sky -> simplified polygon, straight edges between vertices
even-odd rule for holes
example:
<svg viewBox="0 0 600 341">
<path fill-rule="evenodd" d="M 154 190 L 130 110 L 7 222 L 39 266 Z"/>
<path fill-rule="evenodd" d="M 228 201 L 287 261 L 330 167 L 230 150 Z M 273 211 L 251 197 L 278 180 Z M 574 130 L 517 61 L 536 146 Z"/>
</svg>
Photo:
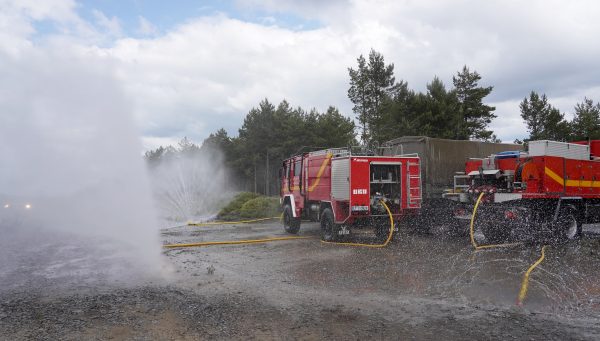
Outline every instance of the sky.
<svg viewBox="0 0 600 341">
<path fill-rule="evenodd" d="M 0 0 L 0 74 L 16 63 L 23 70 L 66 67 L 73 61 L 94 68 L 100 63 L 114 81 L 110 83 L 129 104 L 140 132 L 144 150 L 175 143 L 185 136 L 199 142 L 220 128 L 225 128 L 231 136 L 236 136 L 246 114 L 266 97 L 275 104 L 285 99 L 292 105 L 324 111 L 330 105 L 338 107 L 345 116 L 353 117 L 352 105 L 347 96 L 349 67 L 356 67 L 356 57 L 373 49 L 383 54 L 386 62 L 395 64 L 395 79 L 406 81 L 411 89 L 424 91 L 428 83 L 437 75 L 450 89 L 453 75 L 465 65 L 482 75 L 481 85 L 495 87 L 485 101 L 496 108 L 496 118 L 490 126 L 501 140 L 508 142 L 528 136 L 517 105 L 532 91 L 547 94 L 550 103 L 571 117 L 575 105 L 586 97 L 600 101 L 600 46 L 597 42 L 600 31 L 600 1 L 478 1 L 456 0 L 341 1 L 292 0 L 174 1 L 111 0 L 82 1 L 68 0 Z M 10 115 L 0 93 L 0 115 Z"/>
</svg>

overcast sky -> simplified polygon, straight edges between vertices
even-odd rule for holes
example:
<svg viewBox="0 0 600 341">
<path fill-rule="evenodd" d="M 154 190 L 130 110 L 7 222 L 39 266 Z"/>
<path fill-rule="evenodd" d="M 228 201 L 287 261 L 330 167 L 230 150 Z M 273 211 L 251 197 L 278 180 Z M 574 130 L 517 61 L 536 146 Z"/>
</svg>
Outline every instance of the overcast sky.
<svg viewBox="0 0 600 341">
<path fill-rule="evenodd" d="M 497 107 L 497 117 L 491 127 L 503 142 L 525 137 L 527 133 L 519 115 L 518 103 L 532 90 L 547 94 L 552 104 L 571 116 L 574 105 L 585 97 L 600 101 L 600 1 L 333 1 L 243 0 L 236 1 L 50 0 L 0 0 L 0 72 L 17 63 L 22 70 L 29 63 L 37 63 L 31 70 L 50 68 L 73 59 L 92 67 L 99 62 L 112 73 L 114 84 L 130 103 L 141 132 L 145 149 L 174 143 L 185 135 L 199 142 L 222 126 L 234 137 L 247 112 L 265 97 L 276 104 L 285 99 L 294 106 L 324 110 L 330 105 L 338 107 L 345 115 L 352 116 L 351 105 L 347 97 L 348 81 L 347 67 L 355 67 L 356 58 L 372 48 L 382 53 L 388 63 L 394 63 L 396 80 L 406 80 L 411 88 L 422 91 L 436 74 L 450 88 L 452 76 L 465 64 L 482 75 L 481 86 L 493 85 L 494 89 L 487 102 Z M 9 114 L 0 96 L 0 116 Z M 44 55 L 54 56 L 43 65 Z"/>
</svg>

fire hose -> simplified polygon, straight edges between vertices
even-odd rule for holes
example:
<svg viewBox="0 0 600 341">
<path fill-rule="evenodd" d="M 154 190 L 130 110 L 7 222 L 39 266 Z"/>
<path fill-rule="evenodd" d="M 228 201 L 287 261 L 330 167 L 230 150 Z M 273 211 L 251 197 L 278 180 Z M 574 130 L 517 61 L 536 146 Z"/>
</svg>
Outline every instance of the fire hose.
<svg viewBox="0 0 600 341">
<path fill-rule="evenodd" d="M 270 220 L 274 219 L 278 219 L 281 217 L 277 216 L 279 217 L 271 217 L 255 219 L 239 221 L 227 221 L 207 222 L 199 223 L 189 222 L 188 221 L 187 226 L 201 226 L 222 225 L 228 225 L 239 224 L 256 222 Z"/>
<path fill-rule="evenodd" d="M 477 210 L 482 199 L 485 193 L 483 191 L 479 196 L 474 207 L 470 223 L 470 240 L 472 245 L 475 249 L 477 251 L 482 249 L 486 249 L 500 247 L 508 247 L 517 245 L 521 245 L 521 243 L 512 243 L 500 244 L 482 245 L 478 245 L 475 240 L 474 235 L 474 223 Z"/>
<path fill-rule="evenodd" d="M 165 230 L 183 227 L 190 226 L 200 227 L 204 226 L 223 225 L 231 225 L 248 223 L 257 222 L 275 219 L 281 219 L 281 215 L 277 217 L 272 217 L 253 219 L 249 220 L 237 221 L 222 221 L 200 222 L 191 222 L 189 221 L 183 225 L 171 226 L 163 228 Z"/>
<path fill-rule="evenodd" d="M 475 250 L 476 251 L 483 249 L 488 249 L 500 247 L 506 247 L 520 245 L 523 243 L 490 244 L 492 245 L 478 245 L 475 240 L 474 235 L 474 222 L 477 210 L 482 199 L 485 193 L 482 192 L 479 196 L 474 207 L 471 219 L 470 228 L 470 237 L 471 243 Z M 541 256 L 536 262 L 532 264 L 524 274 L 517 300 L 517 305 L 522 306 L 528 290 L 529 278 L 531 273 L 545 258 L 545 250 L 547 246 L 544 245 L 541 250 Z"/>
<path fill-rule="evenodd" d="M 380 244 L 367 244 L 363 243 L 343 242 L 330 242 L 321 240 L 321 243 L 328 244 L 333 244 L 349 246 L 365 247 L 376 248 L 382 248 L 387 246 L 391 240 L 393 235 L 394 229 L 394 223 L 392 214 L 389 208 L 383 200 L 379 202 L 381 202 L 385 208 L 390 218 L 390 228 L 388 236 L 384 243 Z"/>
<path fill-rule="evenodd" d="M 526 296 L 528 290 L 528 286 L 530 274 L 544 259 L 545 257 L 545 250 L 547 246 L 545 245 L 544 245 L 541 250 L 541 256 L 535 263 L 531 265 L 524 275 L 523 278 L 521 286 L 517 300 L 517 305 L 521 307 Z"/>
<path fill-rule="evenodd" d="M 203 246 L 222 245 L 250 244 L 259 243 L 263 243 L 275 241 L 281 241 L 299 239 L 311 239 L 314 237 L 292 236 L 287 237 L 278 237 L 259 239 L 242 240 L 226 241 L 217 241 L 203 242 L 191 243 L 173 244 L 169 244 L 163 245 L 163 248 L 174 248 L 197 247 Z"/>
<path fill-rule="evenodd" d="M 179 248 L 194 247 L 218 245 L 227 245 L 248 244 L 263 243 L 275 241 L 280 241 L 300 239 L 312 239 L 313 237 L 305 236 L 307 237 L 297 236 L 288 236 L 286 237 L 277 237 L 258 239 L 241 240 L 223 241 L 217 241 L 201 242 L 191 243 L 169 244 L 163 245 L 163 248 Z M 282 217 L 270 217 L 266 218 L 263 218 L 239 221 L 227 221 L 213 222 L 197 223 L 189 222 L 186 226 L 201 226 L 224 225 L 228 225 L 249 223 L 269 220 L 274 219 L 279 219 Z"/>
<path fill-rule="evenodd" d="M 307 237 L 299 236 L 291 236 L 287 237 L 278 237 L 259 239 L 225 241 L 196 242 L 198 243 L 164 244 L 162 248 L 177 248 L 194 247 L 218 245 L 227 245 L 246 244 L 263 243 L 275 241 L 280 241 L 302 239 L 311 239 L 315 237 L 305 236 Z M 329 244 L 337 244 L 349 246 L 355 246 L 377 248 L 382 248 L 388 245 L 392 238 L 394 230 L 394 223 L 392 214 L 389 208 L 382 199 L 381 202 L 387 211 L 390 218 L 390 228 L 388 236 L 384 243 L 380 244 L 349 243 L 343 242 L 331 242 L 321 241 L 322 243 Z M 228 224 L 232 224 L 247 223 L 279 218 L 280 217 L 274 217 L 270 218 L 264 218 L 251 220 L 232 222 L 220 222 L 198 223 L 188 223 L 188 226 L 198 226 Z"/>
</svg>

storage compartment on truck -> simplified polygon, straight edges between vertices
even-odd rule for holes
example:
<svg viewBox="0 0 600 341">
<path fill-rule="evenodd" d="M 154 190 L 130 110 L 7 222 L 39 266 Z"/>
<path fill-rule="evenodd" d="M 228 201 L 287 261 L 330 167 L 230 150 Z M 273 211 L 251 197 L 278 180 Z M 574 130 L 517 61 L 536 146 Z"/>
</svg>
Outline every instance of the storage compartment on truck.
<svg viewBox="0 0 600 341">
<path fill-rule="evenodd" d="M 400 175 L 401 173 L 401 163 L 376 162 L 372 162 L 370 166 L 370 182 L 371 206 L 378 206 L 378 203 L 381 198 L 386 198 L 396 205 L 400 205 L 401 195 L 401 186 L 402 180 Z"/>
<path fill-rule="evenodd" d="M 549 156 L 562 157 L 567 159 L 586 160 L 590 160 L 590 150 L 588 145 L 584 145 L 572 143 L 568 143 L 545 140 L 529 141 L 529 156 Z"/>
</svg>

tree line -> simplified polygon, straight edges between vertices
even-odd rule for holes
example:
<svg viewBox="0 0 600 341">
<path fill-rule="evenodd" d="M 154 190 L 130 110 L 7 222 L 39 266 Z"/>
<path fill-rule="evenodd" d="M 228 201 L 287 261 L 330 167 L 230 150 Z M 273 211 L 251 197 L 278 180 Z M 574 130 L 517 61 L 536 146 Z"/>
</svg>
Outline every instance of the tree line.
<svg viewBox="0 0 600 341">
<path fill-rule="evenodd" d="M 528 129 L 529 135 L 524 141 L 537 140 L 543 140 L 572 141 L 592 139 L 600 139 L 600 103 L 594 103 L 592 99 L 584 98 L 583 102 L 575 104 L 573 117 L 570 121 L 565 119 L 565 114 L 550 104 L 545 94 L 540 95 L 536 92 L 532 91 L 520 104 L 521 115 Z"/>
<path fill-rule="evenodd" d="M 485 103 L 485 99 L 492 91 L 494 87 L 480 85 L 481 75 L 465 65 L 452 78 L 452 85 L 449 89 L 437 76 L 427 84 L 425 92 L 418 92 L 409 88 L 407 82 L 401 80 L 397 82 L 394 75 L 394 64 L 386 64 L 382 54 L 372 49 L 367 58 L 361 55 L 357 59 L 357 66 L 348 68 L 349 80 L 348 96 L 352 103 L 357 125 L 354 120 L 344 115 L 335 107 L 331 106 L 324 112 L 293 107 L 285 100 L 276 105 L 265 99 L 248 112 L 237 136 L 231 136 L 223 129 L 213 132 L 199 147 L 185 137 L 177 147 L 168 146 L 149 151 L 144 155 L 150 165 L 181 154 L 200 153 L 214 153 L 218 150 L 224 161 L 224 165 L 231 173 L 232 184 L 242 190 L 274 195 L 278 191 L 277 173 L 283 159 L 306 150 L 362 144 L 377 145 L 401 136 L 420 135 L 439 138 L 500 142 L 489 126 L 492 120 L 497 117 L 494 107 Z M 576 105 L 572 120 L 566 121 L 565 114 L 549 104 L 545 94 L 540 95 L 533 91 L 520 104 L 521 115 L 530 135 L 518 143 L 539 139 L 550 139 L 562 141 L 593 139 L 600 139 L 600 104 L 586 98 Z"/>
<path fill-rule="evenodd" d="M 452 77 L 452 87 L 448 89 L 437 76 L 427 84 L 425 92 L 419 92 L 409 89 L 407 82 L 401 80 L 397 82 L 394 75 L 394 64 L 386 64 L 383 55 L 371 49 L 367 59 L 362 55 L 357 58 L 357 68 L 348 68 L 350 80 L 348 95 L 354 105 L 353 110 L 359 124 L 360 138 L 363 143 L 383 143 L 399 136 L 422 135 L 433 137 L 460 140 L 477 140 L 493 142 L 501 142 L 488 126 L 496 116 L 495 107 L 485 104 L 484 99 L 492 92 L 493 86 L 480 86 L 481 75 L 477 71 L 471 70 L 466 65 Z M 521 116 L 528 130 L 529 136 L 515 143 L 522 143 L 532 140 L 547 139 L 562 141 L 569 141 L 591 139 L 600 139 L 600 105 L 587 98 L 575 105 L 573 117 L 570 121 L 566 119 L 564 114 L 550 104 L 545 94 L 540 95 L 533 90 L 519 105 Z"/>
<path fill-rule="evenodd" d="M 466 65 L 453 78 L 453 88 L 447 89 L 444 83 L 436 76 L 427 85 L 425 93 L 410 90 L 406 81 L 396 82 L 394 75 L 394 64 L 385 64 L 383 55 L 371 49 L 367 59 L 361 55 L 357 60 L 358 68 L 349 68 L 350 85 L 348 96 L 354 105 L 353 110 L 359 123 L 361 141 L 366 144 L 375 143 L 379 144 L 400 136 L 415 135 L 461 140 L 474 139 L 488 141 L 497 141 L 496 136 L 487 127 L 495 117 L 495 108 L 483 103 L 484 98 L 490 94 L 493 88 L 480 86 L 481 76 L 475 71 L 471 71 Z"/>
<path fill-rule="evenodd" d="M 169 158 L 191 153 L 221 153 L 224 165 L 229 171 L 233 186 L 242 190 L 274 195 L 278 193 L 277 177 L 282 160 L 302 151 L 341 146 L 357 145 L 354 134 L 355 125 L 352 119 L 341 114 L 337 108 L 331 106 L 324 113 L 314 109 L 308 111 L 300 107 L 293 108 L 285 99 L 276 106 L 267 99 L 263 99 L 257 107 L 251 109 L 246 116 L 237 136 L 229 136 L 226 130 L 222 128 L 208 136 L 199 147 L 185 137 L 177 147 L 162 147 L 146 152 L 145 157 L 150 166 Z"/>
</svg>

